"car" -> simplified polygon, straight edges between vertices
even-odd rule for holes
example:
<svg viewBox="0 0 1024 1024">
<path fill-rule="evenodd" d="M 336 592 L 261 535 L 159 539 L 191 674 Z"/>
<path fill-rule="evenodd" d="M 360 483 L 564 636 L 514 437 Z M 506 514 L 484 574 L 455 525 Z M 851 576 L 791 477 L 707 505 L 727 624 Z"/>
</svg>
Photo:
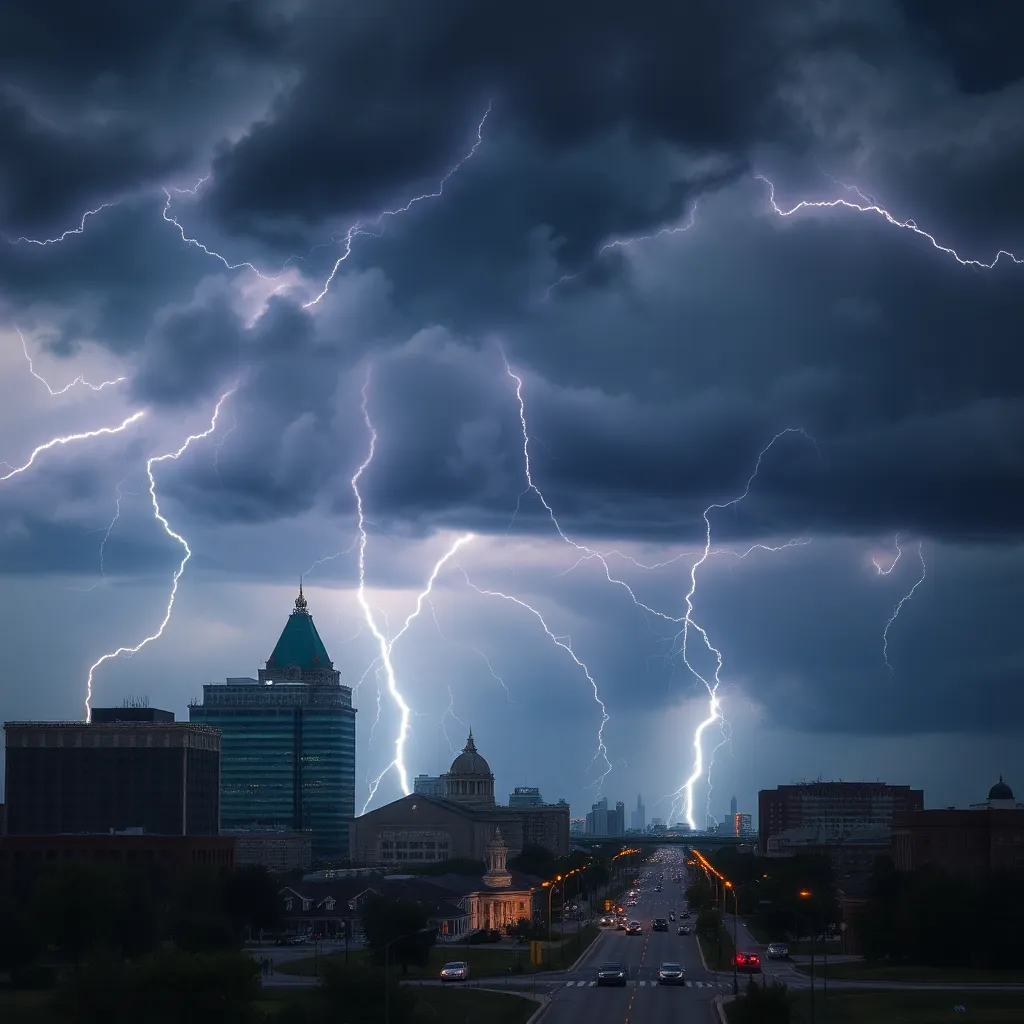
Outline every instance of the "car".
<svg viewBox="0 0 1024 1024">
<path fill-rule="evenodd" d="M 445 963 L 440 972 L 440 979 L 442 982 L 457 981 L 464 981 L 468 979 L 469 975 L 469 968 L 467 962 L 457 961 Z"/>
<path fill-rule="evenodd" d="M 690 925 L 686 924 L 681 924 L 677 930 L 677 935 L 683 936 L 690 935 L 692 930 Z"/>
<path fill-rule="evenodd" d="M 691 918 L 691 914 L 689 910 L 685 910 L 681 915 L 681 919 L 689 919 Z"/>
<path fill-rule="evenodd" d="M 783 943 L 776 942 L 768 945 L 766 950 L 767 956 L 771 959 L 786 959 L 789 955 L 787 946 Z"/>
<path fill-rule="evenodd" d="M 670 911 L 669 914 L 669 920 L 673 922 L 675 921 L 675 915 L 674 911 Z"/>
<path fill-rule="evenodd" d="M 654 918 L 652 924 L 652 931 L 668 931 L 668 923 L 666 919 L 662 918 Z"/>
<path fill-rule="evenodd" d="M 598 970 L 597 975 L 597 986 L 611 985 L 626 986 L 628 977 L 628 969 L 620 963 L 616 963 L 612 962 L 601 965 Z"/>
<path fill-rule="evenodd" d="M 615 918 L 609 915 L 605 915 L 600 918 L 600 925 L 606 927 L 613 925 L 615 922 Z"/>
<path fill-rule="evenodd" d="M 659 884 L 654 887 L 654 891 L 657 892 L 662 892 L 663 890 L 663 886 Z"/>
<path fill-rule="evenodd" d="M 752 973 L 761 973 L 761 967 L 760 958 L 756 953 L 740 952 L 736 954 L 735 962 L 737 970 Z"/>
<path fill-rule="evenodd" d="M 630 921 L 625 930 L 627 935 L 638 935 L 642 934 L 642 927 L 639 921 Z"/>
<path fill-rule="evenodd" d="M 658 973 L 658 983 L 666 985 L 674 984 L 681 985 L 685 985 L 685 971 L 679 963 L 671 962 L 663 962 L 660 966 Z"/>
<path fill-rule="evenodd" d="M 627 923 L 625 919 L 619 916 L 616 920 L 616 930 L 623 930 L 627 928 Z"/>
</svg>

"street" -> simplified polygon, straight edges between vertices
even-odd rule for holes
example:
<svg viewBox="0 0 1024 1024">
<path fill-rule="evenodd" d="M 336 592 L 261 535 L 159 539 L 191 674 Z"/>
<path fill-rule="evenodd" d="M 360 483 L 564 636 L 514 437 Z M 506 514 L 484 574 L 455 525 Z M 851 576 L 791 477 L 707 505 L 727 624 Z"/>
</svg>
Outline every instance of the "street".
<svg viewBox="0 0 1024 1024">
<path fill-rule="evenodd" d="M 596 940 L 581 970 L 568 974 L 548 990 L 552 1001 L 545 1017 L 545 1024 L 625 1024 L 630 1020 L 653 1024 L 677 1024 L 680 1020 L 711 1021 L 715 1019 L 711 1001 L 716 995 L 731 993 L 732 979 L 711 974 L 703 969 L 695 936 L 676 935 L 677 922 L 670 922 L 669 932 L 651 932 L 651 920 L 656 916 L 667 918 L 670 910 L 680 911 L 684 905 L 682 898 L 666 893 L 644 893 L 641 904 L 629 909 L 629 917 L 642 923 L 644 932 L 637 936 L 627 936 L 625 932 L 608 929 Z M 596 986 L 597 968 L 605 962 L 620 962 L 628 968 L 629 980 L 626 988 Z M 687 987 L 657 985 L 657 971 L 664 961 L 679 962 L 686 972 Z"/>
</svg>

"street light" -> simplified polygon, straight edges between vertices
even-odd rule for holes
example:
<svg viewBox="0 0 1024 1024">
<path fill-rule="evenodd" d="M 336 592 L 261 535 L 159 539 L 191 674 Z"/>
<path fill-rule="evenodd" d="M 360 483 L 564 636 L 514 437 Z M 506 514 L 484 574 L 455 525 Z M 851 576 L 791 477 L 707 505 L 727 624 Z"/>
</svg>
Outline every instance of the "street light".
<svg viewBox="0 0 1024 1024">
<path fill-rule="evenodd" d="M 737 886 L 726 880 L 724 883 L 725 887 L 732 890 L 734 898 L 733 954 L 733 987 L 734 995 L 738 995 L 738 940 L 737 936 L 738 920 L 738 892 L 754 884 L 758 884 L 768 876 L 763 874 L 761 879 L 755 879 Z"/>
<path fill-rule="evenodd" d="M 390 1024 L 390 999 L 389 976 L 389 961 L 388 956 L 391 945 L 399 941 L 420 935 L 436 933 L 436 926 L 432 928 L 428 926 L 394 938 L 386 942 L 384 946 L 384 969 L 385 1001 L 384 1024 Z"/>
<path fill-rule="evenodd" d="M 810 969 L 811 991 L 811 1024 L 814 1024 L 814 964 L 817 930 L 820 922 L 823 934 L 823 957 L 822 1018 L 823 1024 L 827 1019 L 827 940 L 825 934 L 824 909 L 820 899 L 816 899 L 814 893 L 808 890 L 801 890 L 797 893 L 801 899 L 815 900 L 819 914 L 811 920 L 812 932 L 812 944 Z"/>
</svg>

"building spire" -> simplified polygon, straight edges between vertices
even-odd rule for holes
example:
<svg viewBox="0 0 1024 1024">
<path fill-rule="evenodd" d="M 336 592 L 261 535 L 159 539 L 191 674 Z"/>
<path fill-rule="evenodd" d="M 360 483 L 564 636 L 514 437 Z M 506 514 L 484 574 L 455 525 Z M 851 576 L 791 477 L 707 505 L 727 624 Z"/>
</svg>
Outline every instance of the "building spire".
<svg viewBox="0 0 1024 1024">
<path fill-rule="evenodd" d="M 307 607 L 307 602 L 303 595 L 303 585 L 302 576 L 300 576 L 299 592 L 294 605 L 294 613 L 308 614 Z"/>
<path fill-rule="evenodd" d="M 471 727 L 470 727 L 466 745 L 463 752 L 476 752 L 476 748 Z"/>
</svg>

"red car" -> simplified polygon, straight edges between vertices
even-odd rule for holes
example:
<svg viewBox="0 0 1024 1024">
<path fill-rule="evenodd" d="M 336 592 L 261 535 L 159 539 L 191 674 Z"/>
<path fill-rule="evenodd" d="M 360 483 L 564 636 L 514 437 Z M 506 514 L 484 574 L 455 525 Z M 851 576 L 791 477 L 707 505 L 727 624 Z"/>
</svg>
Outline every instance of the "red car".
<svg viewBox="0 0 1024 1024">
<path fill-rule="evenodd" d="M 738 970 L 754 973 L 760 973 L 762 969 L 760 959 L 756 953 L 736 953 L 736 965 Z"/>
</svg>

